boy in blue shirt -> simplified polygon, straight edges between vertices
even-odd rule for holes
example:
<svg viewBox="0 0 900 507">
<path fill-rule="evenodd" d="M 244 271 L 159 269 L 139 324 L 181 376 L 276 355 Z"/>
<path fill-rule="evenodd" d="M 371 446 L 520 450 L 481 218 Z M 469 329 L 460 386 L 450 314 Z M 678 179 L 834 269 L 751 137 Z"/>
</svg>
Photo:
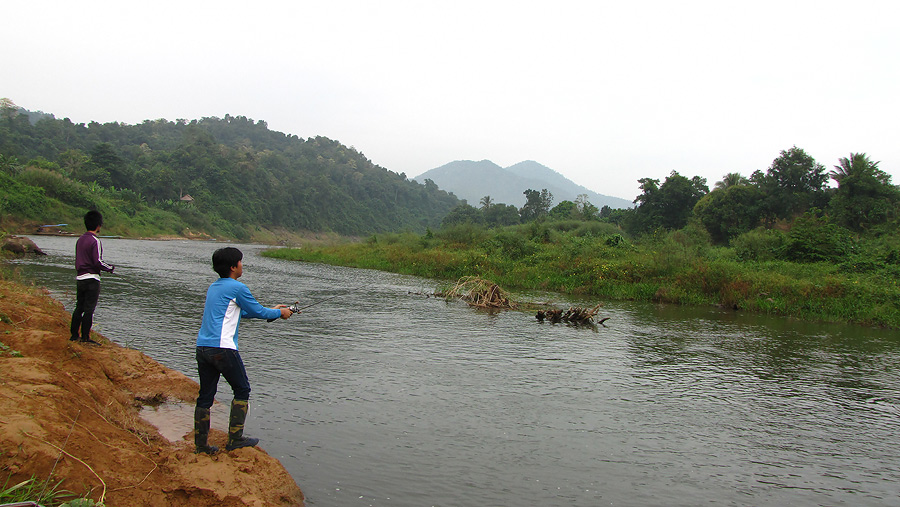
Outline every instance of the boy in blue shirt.
<svg viewBox="0 0 900 507">
<path fill-rule="evenodd" d="M 250 387 L 245 368 L 238 352 L 238 327 L 242 316 L 264 319 L 289 318 L 293 313 L 287 305 L 277 305 L 273 308 L 266 308 L 256 301 L 245 284 L 236 280 L 243 274 L 242 252 L 233 246 L 216 250 L 212 256 L 213 268 L 221 277 L 211 284 L 207 292 L 202 322 L 197 338 L 196 349 L 200 387 L 195 409 L 195 453 L 215 454 L 219 447 L 207 445 L 210 425 L 210 409 L 214 401 L 220 375 L 224 377 L 232 388 L 234 396 L 231 407 L 228 438 L 226 450 L 255 446 L 260 440 L 243 436 L 243 428 L 249 405 Z"/>
</svg>

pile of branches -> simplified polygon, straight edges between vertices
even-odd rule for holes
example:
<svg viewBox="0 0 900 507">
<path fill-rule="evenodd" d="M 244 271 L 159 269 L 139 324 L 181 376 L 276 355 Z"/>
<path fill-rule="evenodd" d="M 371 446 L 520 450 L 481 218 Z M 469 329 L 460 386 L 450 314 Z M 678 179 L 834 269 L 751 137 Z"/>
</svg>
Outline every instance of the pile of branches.
<svg viewBox="0 0 900 507">
<path fill-rule="evenodd" d="M 594 324 L 593 318 L 597 313 L 601 305 L 599 304 L 591 309 L 576 307 L 571 307 L 566 310 L 559 309 L 543 310 L 539 310 L 536 315 L 537 320 L 541 322 L 547 320 L 553 323 L 558 323 L 563 322 L 584 325 L 590 325 Z M 599 320 L 600 325 L 608 319 L 608 317 Z"/>
<path fill-rule="evenodd" d="M 441 294 L 435 294 L 436 296 L 440 295 L 446 299 L 459 299 L 464 301 L 471 306 L 494 309 L 517 309 L 517 304 L 509 299 L 508 295 L 495 283 L 476 277 L 472 276 L 460 278 L 454 287 Z"/>
<path fill-rule="evenodd" d="M 456 299 L 464 301 L 471 306 L 488 309 L 521 310 L 525 311 L 532 310 L 537 306 L 549 307 L 549 302 L 540 305 L 526 302 L 518 303 L 510 300 L 506 292 L 493 282 L 475 276 L 461 277 L 453 287 L 442 293 L 438 292 L 434 293 L 434 297 L 441 297 L 447 300 Z M 579 325 L 595 325 L 594 319 L 602 305 L 599 304 L 592 308 L 571 307 L 566 310 L 558 309 L 541 309 L 537 311 L 536 318 L 541 322 L 548 321 L 552 323 L 564 322 Z M 609 317 L 599 319 L 596 323 L 603 324 Z"/>
</svg>

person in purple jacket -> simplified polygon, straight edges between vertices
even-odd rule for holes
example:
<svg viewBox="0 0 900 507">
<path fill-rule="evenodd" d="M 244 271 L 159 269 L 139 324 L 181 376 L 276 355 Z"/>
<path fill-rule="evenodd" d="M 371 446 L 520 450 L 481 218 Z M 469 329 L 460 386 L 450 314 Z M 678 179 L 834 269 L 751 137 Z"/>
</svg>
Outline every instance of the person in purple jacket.
<svg viewBox="0 0 900 507">
<path fill-rule="evenodd" d="M 201 325 L 196 342 L 196 356 L 200 386 L 195 408 L 195 453 L 215 454 L 219 447 L 207 445 L 210 425 L 210 409 L 214 401 L 220 376 L 224 376 L 233 391 L 226 450 L 255 446 L 260 440 L 243 436 L 244 423 L 249 409 L 250 384 L 238 348 L 238 328 L 242 317 L 265 319 L 288 319 L 293 313 L 287 305 L 280 304 L 272 308 L 265 308 L 255 299 L 246 285 L 236 279 L 243 275 L 242 252 L 235 247 L 225 247 L 215 251 L 212 256 L 213 269 L 221 276 L 208 288 Z"/>
<path fill-rule="evenodd" d="M 97 235 L 103 223 L 102 215 L 98 211 L 92 210 L 85 214 L 84 221 L 86 232 L 77 240 L 75 249 L 76 285 L 76 305 L 72 315 L 70 329 L 71 341 L 94 345 L 101 345 L 90 338 L 93 316 L 100 295 L 100 271 L 113 272 L 115 267 L 102 259 L 102 245 Z"/>
</svg>

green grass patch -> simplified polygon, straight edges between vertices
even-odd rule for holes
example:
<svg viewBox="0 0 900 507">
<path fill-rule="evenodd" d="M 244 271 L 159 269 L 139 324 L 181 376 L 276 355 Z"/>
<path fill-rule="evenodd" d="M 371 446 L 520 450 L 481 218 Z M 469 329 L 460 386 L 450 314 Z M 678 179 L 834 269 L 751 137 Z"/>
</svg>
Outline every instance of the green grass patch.
<svg viewBox="0 0 900 507">
<path fill-rule="evenodd" d="M 484 278 L 512 290 L 545 290 L 615 300 L 631 300 L 693 305 L 712 305 L 804 319 L 900 328 L 900 270 L 894 264 L 855 258 L 853 263 L 811 262 L 791 262 L 744 254 L 743 250 L 712 246 L 688 234 L 672 233 L 636 243 L 609 229 L 546 225 L 487 230 L 472 226 L 460 227 L 428 237 L 411 234 L 374 236 L 366 241 L 325 246 L 273 249 L 262 254 L 283 259 L 376 269 L 451 281 L 467 276 Z M 893 251 L 881 245 L 878 252 Z"/>
</svg>

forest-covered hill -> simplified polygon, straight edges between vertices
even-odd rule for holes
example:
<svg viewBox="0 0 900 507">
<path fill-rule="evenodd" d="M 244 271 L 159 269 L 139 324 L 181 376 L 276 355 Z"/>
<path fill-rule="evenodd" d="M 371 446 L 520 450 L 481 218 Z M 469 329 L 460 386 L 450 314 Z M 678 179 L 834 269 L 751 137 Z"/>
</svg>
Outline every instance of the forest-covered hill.
<svg viewBox="0 0 900 507">
<path fill-rule="evenodd" d="M 132 212 L 150 208 L 176 213 L 195 229 L 213 228 L 246 237 L 246 230 L 257 226 L 355 235 L 406 230 L 423 232 L 429 227 L 439 227 L 442 218 L 460 201 L 429 180 L 419 184 L 373 163 L 357 150 L 325 137 L 303 139 L 269 129 L 266 123 L 241 116 L 208 117 L 197 120 L 146 120 L 140 124 L 100 123 L 77 124 L 67 119 L 57 119 L 51 114 L 24 111 L 5 98 L 0 117 L 0 170 L 9 181 L 0 200 L 3 213 L 23 219 L 52 220 L 38 208 L 61 204 L 86 209 L 102 194 L 132 205 Z M 40 206 L 21 194 L 29 192 L 49 201 Z M 193 201 L 181 200 L 189 195 Z"/>
</svg>

